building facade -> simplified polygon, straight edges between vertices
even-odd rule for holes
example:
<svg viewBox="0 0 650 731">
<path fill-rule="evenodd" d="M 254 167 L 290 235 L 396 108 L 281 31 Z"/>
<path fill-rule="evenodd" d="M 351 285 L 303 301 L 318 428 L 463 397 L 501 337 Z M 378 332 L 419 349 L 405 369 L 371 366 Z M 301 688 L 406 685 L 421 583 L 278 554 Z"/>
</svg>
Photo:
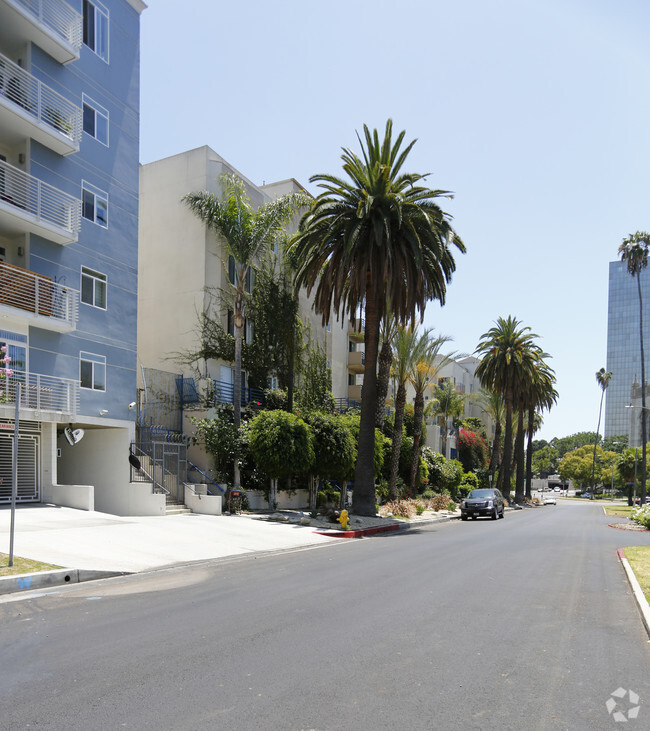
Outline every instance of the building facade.
<svg viewBox="0 0 650 731">
<path fill-rule="evenodd" d="M 0 374 L 0 502 L 8 501 L 16 394 L 20 383 L 18 501 L 45 501 L 123 514 L 156 513 L 156 501 L 131 489 L 128 458 L 134 431 L 136 390 L 139 109 L 139 22 L 145 6 L 140 0 L 39 0 L 0 0 L 0 340 L 11 360 Z"/>
<path fill-rule="evenodd" d="M 625 263 L 618 261 L 609 263 L 609 284 L 607 338 L 607 360 L 606 369 L 612 372 L 612 377 L 606 392 L 605 423 L 604 430 L 605 436 L 628 435 L 631 446 L 635 446 L 635 440 L 639 432 L 637 423 L 640 418 L 640 409 L 630 408 L 633 386 L 639 387 L 641 376 L 639 300 L 637 279 L 629 274 Z M 650 348 L 650 274 L 645 269 L 640 275 L 643 305 L 644 349 Z M 646 351 L 646 380 L 649 376 L 648 370 L 648 353 Z"/>
</svg>

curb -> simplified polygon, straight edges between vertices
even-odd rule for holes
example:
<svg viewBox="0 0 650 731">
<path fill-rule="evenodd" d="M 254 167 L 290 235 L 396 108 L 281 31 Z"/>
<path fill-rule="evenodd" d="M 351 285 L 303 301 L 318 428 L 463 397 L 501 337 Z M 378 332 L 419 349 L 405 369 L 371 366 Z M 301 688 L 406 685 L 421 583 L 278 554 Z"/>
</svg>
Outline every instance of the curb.
<svg viewBox="0 0 650 731">
<path fill-rule="evenodd" d="M 130 572 L 108 571 L 77 569 L 56 569 L 47 571 L 3 577 L 0 578 L 0 595 L 64 585 L 126 575 Z"/>
<path fill-rule="evenodd" d="M 329 537 L 356 538 L 373 535 L 407 530 L 424 525 L 427 525 L 458 520 L 461 516 L 447 516 L 445 517 L 428 519 L 412 522 L 404 522 L 383 526 L 377 526 L 364 529 L 343 531 L 339 530 L 330 530 L 326 529 L 314 531 L 315 533 Z"/>
<path fill-rule="evenodd" d="M 623 547 L 616 550 L 624 569 L 629 583 L 637 603 L 642 619 L 644 626 L 649 637 L 650 637 L 650 606 L 630 565 L 625 556 Z"/>
</svg>

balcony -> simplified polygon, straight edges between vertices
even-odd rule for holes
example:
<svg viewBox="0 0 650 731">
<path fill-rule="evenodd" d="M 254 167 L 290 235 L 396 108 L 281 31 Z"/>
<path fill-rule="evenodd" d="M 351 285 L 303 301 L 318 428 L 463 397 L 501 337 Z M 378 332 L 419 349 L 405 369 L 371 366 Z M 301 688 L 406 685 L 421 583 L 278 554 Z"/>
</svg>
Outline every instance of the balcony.
<svg viewBox="0 0 650 731">
<path fill-rule="evenodd" d="M 0 38 L 3 43 L 21 45 L 25 43 L 34 43 L 60 63 L 65 64 L 79 59 L 82 42 L 82 16 L 63 0 L 0 0 Z"/>
<path fill-rule="evenodd" d="M 348 370 L 355 373 L 363 373 L 365 369 L 365 352 L 361 351 L 348 352 Z"/>
<path fill-rule="evenodd" d="M 361 402 L 362 394 L 362 385 L 348 385 L 348 398 L 350 401 Z"/>
<path fill-rule="evenodd" d="M 82 133 L 82 112 L 80 108 L 37 79 L 4 55 L 0 54 L 0 127 L 3 141 L 14 145 L 20 143 L 27 137 L 31 137 L 58 154 L 65 155 L 78 152 Z"/>
<path fill-rule="evenodd" d="M 5 418 L 14 416 L 17 384 L 21 384 L 20 406 L 21 416 L 26 418 L 41 419 L 48 415 L 55 416 L 56 420 L 67 421 L 73 421 L 76 417 L 79 407 L 79 381 L 15 370 L 11 376 L 5 378 L 4 371 L 0 371 L 0 416 Z"/>
<path fill-rule="evenodd" d="M 349 339 L 355 342 L 363 342 L 365 335 L 365 320 L 357 318 L 355 325 L 348 319 L 348 335 Z"/>
<path fill-rule="evenodd" d="M 0 233 L 11 236 L 23 233 L 36 234 L 61 245 L 72 243 L 77 241 L 81 217 L 81 201 L 5 162 L 0 160 Z"/>
<path fill-rule="evenodd" d="M 55 282 L 50 278 L 0 261 L 0 316 L 5 315 L 23 320 L 29 325 L 60 333 L 74 331 L 78 320 L 79 300 L 79 291 Z"/>
<path fill-rule="evenodd" d="M 229 403 L 234 404 L 234 384 L 222 381 L 214 380 L 213 385 L 214 402 L 216 406 L 219 403 Z M 263 390 L 255 388 L 242 386 L 241 393 L 241 404 L 244 408 L 247 404 L 256 403 L 263 406 L 265 402 L 265 394 Z"/>
</svg>

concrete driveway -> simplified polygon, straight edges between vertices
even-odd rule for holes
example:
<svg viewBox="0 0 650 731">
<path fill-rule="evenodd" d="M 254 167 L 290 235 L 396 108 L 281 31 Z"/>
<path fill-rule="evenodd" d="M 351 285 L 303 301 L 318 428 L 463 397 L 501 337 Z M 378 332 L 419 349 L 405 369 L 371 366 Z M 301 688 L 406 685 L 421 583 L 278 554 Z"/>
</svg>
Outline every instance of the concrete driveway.
<svg viewBox="0 0 650 731">
<path fill-rule="evenodd" d="M 218 516 L 188 514 L 159 517 L 121 517 L 103 513 L 40 504 L 16 507 L 14 555 L 50 563 L 64 568 L 134 572 L 185 562 L 239 555 L 253 552 L 283 550 L 329 543 L 338 539 L 316 534 L 313 527 L 262 521 L 244 515 Z M 0 510 L 0 552 L 8 554 L 10 539 L 10 506 L 2 506 Z"/>
</svg>

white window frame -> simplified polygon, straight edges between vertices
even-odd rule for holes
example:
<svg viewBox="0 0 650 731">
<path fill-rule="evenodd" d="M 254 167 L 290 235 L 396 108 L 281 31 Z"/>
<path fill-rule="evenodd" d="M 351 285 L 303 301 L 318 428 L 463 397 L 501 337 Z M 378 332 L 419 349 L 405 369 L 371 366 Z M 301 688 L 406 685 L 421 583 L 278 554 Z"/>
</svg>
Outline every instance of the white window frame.
<svg viewBox="0 0 650 731">
<path fill-rule="evenodd" d="M 92 12 L 92 21 L 94 36 L 93 44 L 92 45 L 84 40 L 84 44 L 100 58 L 108 64 L 109 62 L 109 39 L 110 13 L 106 7 L 96 0 L 83 0 L 82 5 L 84 35 L 87 20 L 85 14 L 86 7 Z M 103 43 L 97 42 L 103 37 Z"/>
<path fill-rule="evenodd" d="M 82 265 L 81 272 L 80 300 L 82 304 L 103 310 L 107 310 L 107 275 Z M 84 279 L 92 281 L 92 302 L 88 302 L 83 299 L 84 285 L 83 287 Z M 103 285 L 103 293 L 104 305 L 97 304 L 98 285 Z"/>
<path fill-rule="evenodd" d="M 108 208 L 109 202 L 107 193 L 83 180 L 82 181 L 82 193 L 81 197 L 82 201 L 82 217 L 86 220 L 88 220 L 103 228 L 108 229 Z M 83 214 L 85 214 L 85 193 L 88 193 L 94 196 L 93 209 L 93 218 L 89 218 Z M 97 213 L 98 208 L 97 204 L 98 200 L 102 200 L 105 204 L 106 218 L 106 222 L 102 223 L 98 218 Z"/>
<path fill-rule="evenodd" d="M 82 96 L 82 106 L 83 130 L 85 134 L 91 137 L 107 147 L 109 147 L 109 112 L 105 108 L 83 93 Z M 85 129 L 85 106 L 93 111 L 94 115 L 94 132 L 90 132 Z M 106 138 L 102 139 L 98 134 L 98 118 L 104 119 L 106 126 Z"/>
<path fill-rule="evenodd" d="M 107 378 L 106 357 L 101 355 L 91 353 L 84 351 L 80 351 L 79 360 L 80 389 L 91 391 L 106 392 L 107 388 Z M 83 386 L 82 369 L 84 363 L 90 363 L 91 367 L 91 386 Z M 104 380 L 103 387 L 98 387 L 96 384 L 99 379 L 96 379 L 96 372 L 103 372 Z"/>
</svg>

